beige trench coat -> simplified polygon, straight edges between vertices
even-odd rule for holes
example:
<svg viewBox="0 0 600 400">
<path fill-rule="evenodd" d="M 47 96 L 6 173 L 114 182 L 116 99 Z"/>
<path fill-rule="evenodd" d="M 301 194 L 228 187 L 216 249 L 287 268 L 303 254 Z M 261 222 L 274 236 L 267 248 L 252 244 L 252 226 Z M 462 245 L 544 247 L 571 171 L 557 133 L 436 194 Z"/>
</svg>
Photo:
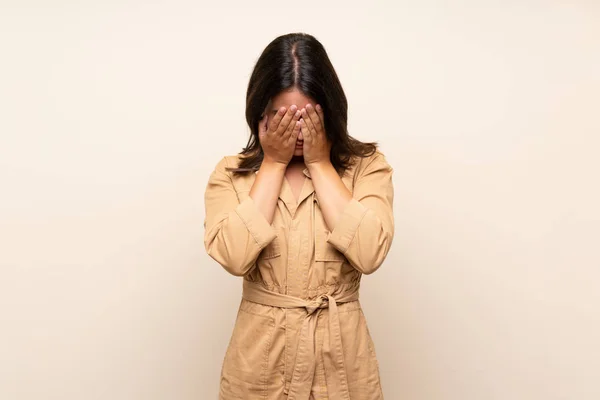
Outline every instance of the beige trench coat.
<svg viewBox="0 0 600 400">
<path fill-rule="evenodd" d="M 392 168 L 378 150 L 374 155 L 362 159 L 346 171 L 341 180 L 354 195 L 331 232 L 327 229 L 308 169 L 303 170 L 306 176 L 298 203 L 293 194 L 289 182 L 284 178 L 272 225 L 260 212 L 249 193 L 257 171 L 238 178 L 224 168 L 238 166 L 239 155 L 227 156 L 221 159 L 210 176 L 205 195 L 205 246 L 207 253 L 231 274 L 243 277 L 243 292 L 235 324 L 221 369 L 219 398 L 225 400 L 239 399 L 306 400 L 313 399 L 350 400 L 368 400 L 383 399 L 376 353 L 358 297 L 361 276 L 377 270 L 386 257 L 394 236 Z"/>
</svg>

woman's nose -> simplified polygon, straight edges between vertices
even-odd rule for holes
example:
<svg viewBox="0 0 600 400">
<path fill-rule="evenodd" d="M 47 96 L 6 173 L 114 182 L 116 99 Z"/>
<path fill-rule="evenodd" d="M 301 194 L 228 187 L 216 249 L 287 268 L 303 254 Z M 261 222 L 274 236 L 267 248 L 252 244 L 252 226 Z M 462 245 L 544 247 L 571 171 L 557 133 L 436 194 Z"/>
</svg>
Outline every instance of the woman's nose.
<svg viewBox="0 0 600 400">
<path fill-rule="evenodd" d="M 301 130 L 298 135 L 297 140 L 303 140 L 303 135 Z"/>
</svg>

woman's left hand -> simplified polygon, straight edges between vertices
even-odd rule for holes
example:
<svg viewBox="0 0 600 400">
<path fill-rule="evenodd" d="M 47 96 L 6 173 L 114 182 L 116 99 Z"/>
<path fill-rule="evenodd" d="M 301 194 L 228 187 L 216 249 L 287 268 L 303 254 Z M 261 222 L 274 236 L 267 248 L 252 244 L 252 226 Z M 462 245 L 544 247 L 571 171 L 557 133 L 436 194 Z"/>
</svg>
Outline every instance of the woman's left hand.
<svg viewBox="0 0 600 400">
<path fill-rule="evenodd" d="M 311 104 L 307 104 L 302 110 L 301 121 L 301 130 L 303 137 L 303 151 L 304 163 L 307 165 L 312 163 L 329 162 L 330 158 L 331 144 L 326 136 L 324 125 L 324 116 L 322 108 L 317 104 L 315 108 Z"/>
</svg>

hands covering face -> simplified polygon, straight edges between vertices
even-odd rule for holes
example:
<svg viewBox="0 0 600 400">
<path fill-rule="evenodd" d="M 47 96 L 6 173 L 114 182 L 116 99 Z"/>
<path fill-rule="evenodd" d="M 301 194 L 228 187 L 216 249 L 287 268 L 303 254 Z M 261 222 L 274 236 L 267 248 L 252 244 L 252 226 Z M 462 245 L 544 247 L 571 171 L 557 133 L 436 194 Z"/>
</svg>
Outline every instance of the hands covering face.
<svg viewBox="0 0 600 400">
<path fill-rule="evenodd" d="M 331 148 L 331 144 L 327 139 L 324 127 L 324 112 L 318 103 L 315 108 L 309 103 L 300 111 L 295 104 L 288 108 L 281 107 L 270 121 L 267 112 L 259 122 L 259 140 L 264 153 L 264 159 L 281 163 L 287 165 L 294 154 L 299 134 L 302 131 L 303 141 L 303 154 L 305 164 L 325 161 L 329 161 Z"/>
</svg>

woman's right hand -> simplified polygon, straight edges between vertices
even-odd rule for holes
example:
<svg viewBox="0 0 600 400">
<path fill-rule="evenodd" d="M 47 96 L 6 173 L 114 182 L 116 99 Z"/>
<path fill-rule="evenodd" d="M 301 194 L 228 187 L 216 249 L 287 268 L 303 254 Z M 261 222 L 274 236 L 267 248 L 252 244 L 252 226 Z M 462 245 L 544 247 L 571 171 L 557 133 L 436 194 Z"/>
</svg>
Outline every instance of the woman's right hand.
<svg viewBox="0 0 600 400">
<path fill-rule="evenodd" d="M 298 121 L 301 116 L 301 111 L 297 109 L 297 105 L 293 105 L 289 108 L 281 107 L 273 117 L 269 121 L 269 115 L 267 111 L 259 123 L 259 141 L 263 150 L 264 156 L 263 160 L 269 162 L 275 162 L 287 165 L 294 154 L 297 138 L 300 131 L 300 124 Z"/>
</svg>

